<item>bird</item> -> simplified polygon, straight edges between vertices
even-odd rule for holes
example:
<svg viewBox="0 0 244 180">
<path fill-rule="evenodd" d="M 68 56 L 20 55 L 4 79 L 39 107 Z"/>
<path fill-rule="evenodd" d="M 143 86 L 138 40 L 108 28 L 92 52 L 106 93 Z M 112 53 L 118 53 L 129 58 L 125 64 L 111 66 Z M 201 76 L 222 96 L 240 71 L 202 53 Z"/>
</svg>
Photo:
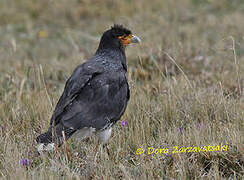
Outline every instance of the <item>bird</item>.
<svg viewBox="0 0 244 180">
<path fill-rule="evenodd" d="M 74 137 L 80 141 L 95 134 L 97 135 L 101 144 L 106 144 L 111 135 L 112 128 L 125 112 L 130 96 L 130 90 L 127 78 L 127 66 L 125 50 L 128 45 L 141 42 L 140 38 L 132 34 L 131 30 L 128 29 L 122 25 L 114 24 L 112 27 L 104 32 L 101 38 L 97 49 L 94 55 L 84 63 L 76 67 L 72 74 L 67 80 L 62 94 L 57 103 L 51 118 L 49 127 L 47 131 L 36 138 L 36 142 L 38 143 L 38 151 L 53 150 L 56 146 L 60 147 L 63 143 L 71 137 Z"/>
</svg>

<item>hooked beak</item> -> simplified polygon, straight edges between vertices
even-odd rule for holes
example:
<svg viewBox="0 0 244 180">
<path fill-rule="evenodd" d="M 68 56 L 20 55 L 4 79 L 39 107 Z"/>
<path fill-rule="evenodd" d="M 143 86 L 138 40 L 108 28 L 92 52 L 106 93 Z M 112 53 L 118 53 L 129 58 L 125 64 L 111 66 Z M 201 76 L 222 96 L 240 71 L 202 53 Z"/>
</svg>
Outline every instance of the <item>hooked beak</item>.
<svg viewBox="0 0 244 180">
<path fill-rule="evenodd" d="M 140 38 L 134 35 L 131 34 L 127 36 L 122 36 L 118 37 L 121 41 L 124 46 L 126 46 L 130 44 L 131 43 L 140 43 L 141 42 Z"/>
<path fill-rule="evenodd" d="M 132 35 L 131 42 L 132 43 L 140 43 L 141 42 L 140 38 L 134 35 Z"/>
</svg>

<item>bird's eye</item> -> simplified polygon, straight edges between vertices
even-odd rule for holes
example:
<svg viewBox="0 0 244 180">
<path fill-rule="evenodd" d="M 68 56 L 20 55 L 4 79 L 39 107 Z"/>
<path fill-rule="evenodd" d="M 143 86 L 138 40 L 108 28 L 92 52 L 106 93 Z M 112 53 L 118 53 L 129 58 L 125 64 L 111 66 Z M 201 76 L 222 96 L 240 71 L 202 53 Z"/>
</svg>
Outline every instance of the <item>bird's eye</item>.
<svg viewBox="0 0 244 180">
<path fill-rule="evenodd" d="M 123 36 L 118 36 L 118 38 L 122 40 L 126 39 L 127 36 L 125 35 L 121 35 Z"/>
</svg>

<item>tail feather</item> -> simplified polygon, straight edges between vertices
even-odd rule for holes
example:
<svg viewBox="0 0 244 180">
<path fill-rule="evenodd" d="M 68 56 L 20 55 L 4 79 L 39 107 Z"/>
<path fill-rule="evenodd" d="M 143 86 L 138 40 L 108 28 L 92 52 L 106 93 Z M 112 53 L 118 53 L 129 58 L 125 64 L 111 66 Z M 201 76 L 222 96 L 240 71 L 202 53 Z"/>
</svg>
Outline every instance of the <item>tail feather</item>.
<svg viewBox="0 0 244 180">
<path fill-rule="evenodd" d="M 61 126 L 62 125 L 58 125 L 55 127 L 56 131 L 55 133 L 53 132 L 51 126 L 48 131 L 40 135 L 36 138 L 36 142 L 39 144 L 38 149 L 38 151 L 42 151 L 45 150 L 49 151 L 53 149 L 54 149 L 55 142 L 59 147 L 63 144 L 63 136 L 62 131 L 64 131 L 65 135 L 65 139 L 68 140 L 72 135 L 75 131 L 75 130 Z"/>
<path fill-rule="evenodd" d="M 39 143 L 41 143 L 48 144 L 53 142 L 52 132 L 50 131 L 48 131 L 40 135 L 36 138 L 36 142 Z"/>
</svg>

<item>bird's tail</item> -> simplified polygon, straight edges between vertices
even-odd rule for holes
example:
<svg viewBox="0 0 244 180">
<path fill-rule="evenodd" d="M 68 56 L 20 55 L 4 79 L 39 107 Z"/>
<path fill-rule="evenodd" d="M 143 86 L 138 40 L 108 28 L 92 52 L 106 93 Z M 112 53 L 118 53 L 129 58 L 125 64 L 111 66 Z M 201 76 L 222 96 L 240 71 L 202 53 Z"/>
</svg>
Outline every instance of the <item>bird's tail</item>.
<svg viewBox="0 0 244 180">
<path fill-rule="evenodd" d="M 38 143 L 38 147 L 37 148 L 39 152 L 42 151 L 51 151 L 55 149 L 55 143 L 59 147 L 63 144 L 64 138 L 65 135 L 65 140 L 68 140 L 75 131 L 75 130 L 68 128 L 64 128 L 63 126 L 59 125 L 58 124 L 55 128 L 56 131 L 53 130 L 55 129 L 50 127 L 48 131 L 40 135 L 36 138 L 36 142 Z M 64 132 L 64 136 L 63 135 L 62 131 Z"/>
</svg>

